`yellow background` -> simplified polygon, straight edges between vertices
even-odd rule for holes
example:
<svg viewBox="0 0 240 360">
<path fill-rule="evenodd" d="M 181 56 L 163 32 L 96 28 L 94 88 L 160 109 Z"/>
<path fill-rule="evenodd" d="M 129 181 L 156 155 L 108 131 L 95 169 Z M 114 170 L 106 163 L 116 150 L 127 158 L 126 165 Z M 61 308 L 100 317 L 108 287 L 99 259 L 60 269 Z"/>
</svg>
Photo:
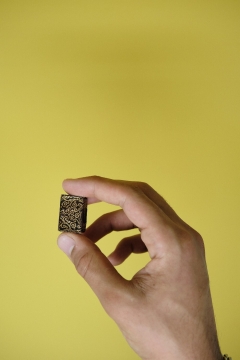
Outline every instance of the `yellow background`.
<svg viewBox="0 0 240 360">
<path fill-rule="evenodd" d="M 0 310 L 0 360 L 18 360 L 139 359 L 126 343 L 115 324 L 106 315 L 92 292 L 75 271 L 69 260 L 56 246 L 58 214 L 62 180 L 67 177 L 77 177 L 97 174 L 106 177 L 146 181 L 161 193 L 184 220 L 197 229 L 204 237 L 221 348 L 235 359 L 240 358 L 240 292 L 239 288 L 240 260 L 239 222 L 240 216 L 240 100 L 240 5 L 238 1 L 123 0 L 119 1 L 99 0 L 6 0 L 0 2 L 0 67 L 1 175 Z M 133 255 L 118 270 L 129 279 L 148 259 L 147 254 L 139 256 Z M 124 234 L 116 233 L 103 240 L 99 246 L 108 255 Z M 89 223 L 105 211 L 113 208 L 109 205 L 97 204 L 89 208 Z"/>
</svg>

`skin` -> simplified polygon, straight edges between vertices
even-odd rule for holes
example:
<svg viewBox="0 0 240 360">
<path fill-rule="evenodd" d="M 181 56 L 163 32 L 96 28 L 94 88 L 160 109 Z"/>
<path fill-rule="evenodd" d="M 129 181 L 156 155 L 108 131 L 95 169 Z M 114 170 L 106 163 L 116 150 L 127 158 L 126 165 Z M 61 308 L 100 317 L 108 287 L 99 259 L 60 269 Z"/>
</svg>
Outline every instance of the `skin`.
<svg viewBox="0 0 240 360">
<path fill-rule="evenodd" d="M 218 341 L 210 290 L 208 274 L 205 257 L 204 244 L 201 235 L 184 222 L 155 190 L 145 183 L 137 182 L 117 181 L 94 176 L 77 179 L 68 179 L 63 182 L 63 189 L 70 194 L 88 197 L 88 204 L 102 201 L 119 206 L 121 209 L 110 213 L 104 214 L 91 225 L 83 235 L 68 233 L 61 234 L 58 239 L 58 245 L 70 258 L 79 274 L 85 279 L 99 299 L 106 312 L 117 324 L 132 349 L 144 360 L 174 359 L 195 360 L 218 360 L 222 359 Z M 151 260 L 145 267 L 136 273 L 130 281 L 123 278 L 114 267 L 121 263 L 132 253 L 141 253 L 146 251 L 149 253 Z M 107 258 L 99 249 L 95 243 L 110 232 L 132 229 L 137 227 L 140 234 L 123 239 L 112 254 Z"/>
</svg>

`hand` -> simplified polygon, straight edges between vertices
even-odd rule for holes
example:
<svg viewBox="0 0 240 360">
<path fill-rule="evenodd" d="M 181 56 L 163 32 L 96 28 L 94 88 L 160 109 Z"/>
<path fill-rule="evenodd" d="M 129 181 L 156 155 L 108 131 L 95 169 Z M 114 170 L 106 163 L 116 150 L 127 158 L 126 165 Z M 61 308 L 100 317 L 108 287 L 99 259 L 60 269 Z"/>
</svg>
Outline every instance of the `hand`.
<svg viewBox="0 0 240 360">
<path fill-rule="evenodd" d="M 88 202 L 93 203 L 101 201 L 120 206 L 120 210 L 105 214 L 98 219 L 89 227 L 84 235 L 79 235 L 71 233 L 64 233 L 59 236 L 58 243 L 60 248 L 67 254 L 74 264 L 78 272 L 88 283 L 98 297 L 103 307 L 109 315 L 117 324 L 131 347 L 144 360 L 162 359 L 167 360 L 182 359 L 186 360 L 221 359 L 209 286 L 209 281 L 205 258 L 204 245 L 201 236 L 181 219 L 159 194 L 148 185 L 140 182 L 117 181 L 98 177 L 88 177 L 75 180 L 71 179 L 63 181 L 63 188 L 67 193 L 88 197 Z M 120 264 L 133 252 L 140 253 L 148 250 L 151 259 L 149 263 L 142 269 L 129 281 L 123 278 L 116 270 L 114 266 Z M 107 258 L 94 243 L 112 231 L 127 230 L 138 227 L 140 234 L 122 240 L 118 245 L 115 251 Z"/>
</svg>

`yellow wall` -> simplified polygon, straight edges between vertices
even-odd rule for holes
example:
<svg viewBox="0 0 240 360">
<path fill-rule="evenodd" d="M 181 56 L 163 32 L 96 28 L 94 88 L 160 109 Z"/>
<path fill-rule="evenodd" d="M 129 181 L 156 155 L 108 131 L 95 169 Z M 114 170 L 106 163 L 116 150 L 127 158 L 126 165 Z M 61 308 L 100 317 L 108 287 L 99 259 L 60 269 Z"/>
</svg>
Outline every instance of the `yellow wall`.
<svg viewBox="0 0 240 360">
<path fill-rule="evenodd" d="M 1 178 L 0 307 L 0 360 L 63 360 L 96 359 L 129 360 L 138 358 L 126 344 L 114 323 L 105 315 L 93 293 L 75 272 L 72 265 L 56 246 L 58 214 L 62 180 L 67 177 L 77 177 L 96 174 L 113 178 L 136 179 L 148 182 L 166 198 L 184 220 L 197 229 L 205 239 L 213 298 L 222 351 L 231 354 L 235 360 L 240 357 L 240 292 L 239 288 L 240 218 L 240 100 L 240 6 L 238 1 L 228 0 L 179 1 L 99 0 L 5 0 L 0 2 L 0 136 Z M 128 278 L 149 259 L 146 254 L 130 258 L 118 270 Z M 106 253 L 110 252 L 123 235 L 118 232 L 103 240 L 100 246 Z M 89 224 L 104 211 L 113 208 L 104 204 L 89 207 Z"/>
</svg>

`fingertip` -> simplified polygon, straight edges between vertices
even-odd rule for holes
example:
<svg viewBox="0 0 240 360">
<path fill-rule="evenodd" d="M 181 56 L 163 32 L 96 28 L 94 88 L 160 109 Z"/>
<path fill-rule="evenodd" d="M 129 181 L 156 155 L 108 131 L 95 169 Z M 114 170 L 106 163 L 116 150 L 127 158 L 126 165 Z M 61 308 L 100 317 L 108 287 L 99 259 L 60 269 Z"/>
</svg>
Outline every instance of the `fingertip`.
<svg viewBox="0 0 240 360">
<path fill-rule="evenodd" d="M 64 179 L 62 183 L 62 186 L 65 191 L 65 187 L 69 184 L 69 182 L 75 179 L 68 178 L 66 179 Z"/>
<path fill-rule="evenodd" d="M 65 233 L 61 233 L 58 238 L 57 241 L 58 246 L 66 255 L 70 257 L 73 250 L 76 244 L 74 239 L 72 237 Z"/>
</svg>

